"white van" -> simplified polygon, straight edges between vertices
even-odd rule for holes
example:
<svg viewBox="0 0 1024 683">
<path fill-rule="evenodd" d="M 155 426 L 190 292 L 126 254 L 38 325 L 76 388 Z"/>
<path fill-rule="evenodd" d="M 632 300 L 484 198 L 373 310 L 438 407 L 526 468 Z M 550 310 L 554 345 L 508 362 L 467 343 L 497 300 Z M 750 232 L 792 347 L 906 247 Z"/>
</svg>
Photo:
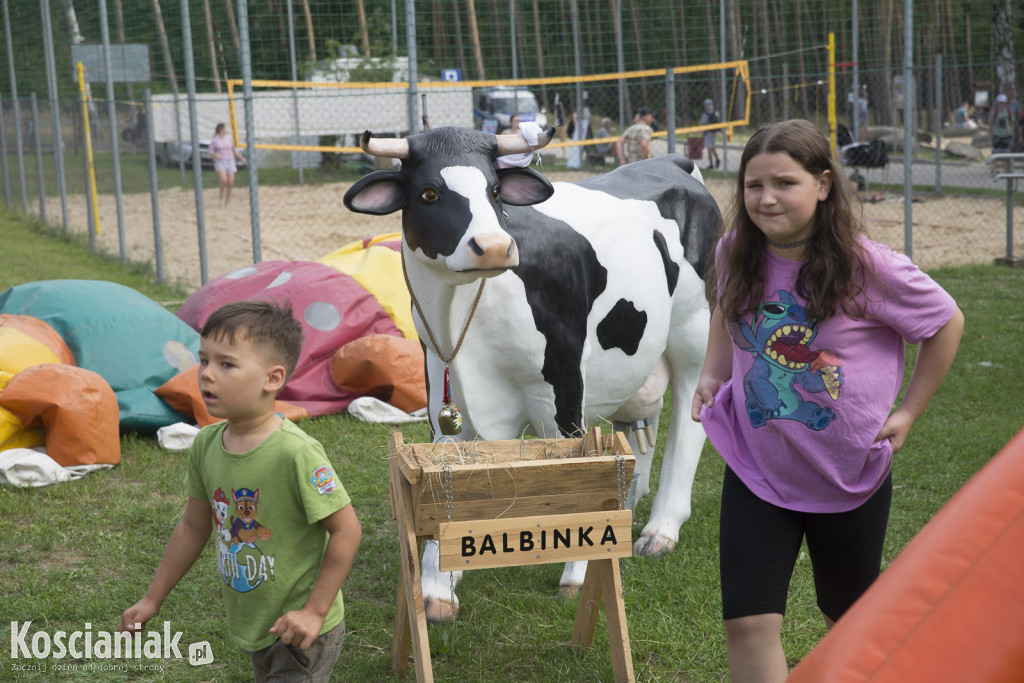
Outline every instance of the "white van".
<svg viewBox="0 0 1024 683">
<path fill-rule="evenodd" d="M 548 120 L 546 113 L 541 109 L 533 92 L 524 87 L 497 86 L 499 87 L 478 88 L 473 91 L 474 119 L 474 126 L 478 129 L 494 133 L 502 131 L 510 125 L 510 119 L 513 114 L 519 114 L 520 122 L 535 121 L 543 128 L 547 128 Z"/>
</svg>

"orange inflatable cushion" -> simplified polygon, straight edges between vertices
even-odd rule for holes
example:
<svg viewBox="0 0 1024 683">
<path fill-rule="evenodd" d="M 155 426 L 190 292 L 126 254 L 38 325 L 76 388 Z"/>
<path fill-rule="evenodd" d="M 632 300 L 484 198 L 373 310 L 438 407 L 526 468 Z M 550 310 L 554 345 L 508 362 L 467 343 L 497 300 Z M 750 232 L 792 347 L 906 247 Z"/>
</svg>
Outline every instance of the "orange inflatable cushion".
<svg viewBox="0 0 1024 683">
<path fill-rule="evenodd" d="M 86 369 L 64 364 L 43 364 L 28 368 L 14 376 L 0 395 L 0 405 L 18 417 L 26 428 L 43 426 L 47 455 L 63 467 L 97 464 L 119 464 L 121 459 L 119 423 L 119 408 L 115 392 L 99 374 Z"/>
<path fill-rule="evenodd" d="M 411 412 L 425 407 L 427 402 L 423 352 L 419 341 L 390 335 L 376 334 L 357 339 L 342 346 L 330 360 L 329 369 L 331 379 L 338 388 L 364 395 L 377 397 L 406 412 Z"/>
<path fill-rule="evenodd" d="M 198 377 L 199 364 L 195 364 L 189 368 L 178 373 L 153 392 L 165 401 L 171 408 L 187 415 L 191 415 L 198 425 L 203 427 L 223 419 L 211 416 L 200 393 Z M 287 402 L 278 400 L 275 404 L 275 411 L 293 421 L 305 419 L 309 417 L 308 411 L 303 408 Z"/>
<path fill-rule="evenodd" d="M 943 507 L 826 636 L 792 672 L 788 683 L 848 682 L 901 683 L 908 681 L 951 681 L 1020 682 L 1024 673 L 1024 586 L 1021 569 L 1024 564 L 1024 430 L 1007 445 Z"/>
</svg>

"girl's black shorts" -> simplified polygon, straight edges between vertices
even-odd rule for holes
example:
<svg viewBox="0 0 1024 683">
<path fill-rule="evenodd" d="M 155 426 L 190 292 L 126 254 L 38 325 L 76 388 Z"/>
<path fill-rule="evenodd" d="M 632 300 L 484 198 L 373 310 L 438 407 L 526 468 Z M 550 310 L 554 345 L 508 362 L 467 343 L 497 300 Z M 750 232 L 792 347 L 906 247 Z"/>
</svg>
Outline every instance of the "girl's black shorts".
<svg viewBox="0 0 1024 683">
<path fill-rule="evenodd" d="M 870 499 L 856 509 L 841 513 L 804 513 L 781 508 L 757 498 L 728 466 L 723 483 L 720 525 L 720 565 L 724 619 L 771 613 L 785 614 L 788 588 L 802 542 L 805 537 L 812 565 L 818 608 L 830 619 L 837 620 L 879 575 L 892 494 L 892 473 Z"/>
</svg>

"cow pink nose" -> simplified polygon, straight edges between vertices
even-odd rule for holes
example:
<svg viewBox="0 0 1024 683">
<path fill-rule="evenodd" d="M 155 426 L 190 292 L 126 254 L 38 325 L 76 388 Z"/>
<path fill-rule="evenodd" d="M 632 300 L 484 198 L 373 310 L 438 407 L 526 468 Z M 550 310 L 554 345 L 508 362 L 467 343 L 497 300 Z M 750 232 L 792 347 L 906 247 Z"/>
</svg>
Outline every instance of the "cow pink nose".
<svg viewBox="0 0 1024 683">
<path fill-rule="evenodd" d="M 478 269 L 503 269 L 515 267 L 519 264 L 517 244 L 508 234 L 483 234 L 471 238 L 468 244 L 474 254 L 474 267 Z"/>
</svg>

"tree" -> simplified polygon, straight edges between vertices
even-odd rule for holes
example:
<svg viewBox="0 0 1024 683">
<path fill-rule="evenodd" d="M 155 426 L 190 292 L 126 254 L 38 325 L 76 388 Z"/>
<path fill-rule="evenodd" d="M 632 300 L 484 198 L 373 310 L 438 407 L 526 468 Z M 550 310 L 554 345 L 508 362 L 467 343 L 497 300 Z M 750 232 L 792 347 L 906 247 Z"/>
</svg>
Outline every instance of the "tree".
<svg viewBox="0 0 1024 683">
<path fill-rule="evenodd" d="M 209 0 L 203 0 L 206 29 L 207 44 L 211 68 L 216 92 L 221 93 L 221 84 L 219 72 L 217 65 L 216 49 L 215 48 L 213 24 Z"/>
<path fill-rule="evenodd" d="M 1013 40 L 1013 31 L 1011 19 L 1011 0 L 992 0 L 992 16 L 996 77 L 999 93 L 1006 93 L 1008 89 L 1016 87 Z"/>
</svg>

